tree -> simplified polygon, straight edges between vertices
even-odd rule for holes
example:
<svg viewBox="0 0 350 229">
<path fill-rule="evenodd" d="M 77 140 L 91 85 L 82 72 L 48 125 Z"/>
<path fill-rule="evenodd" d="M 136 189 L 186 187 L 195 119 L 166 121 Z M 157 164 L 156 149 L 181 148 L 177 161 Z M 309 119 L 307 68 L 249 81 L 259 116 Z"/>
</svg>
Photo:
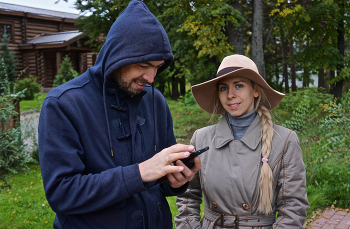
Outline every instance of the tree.
<svg viewBox="0 0 350 229">
<path fill-rule="evenodd" d="M 19 100 L 23 95 L 23 91 L 19 92 L 15 94 L 11 94 L 10 87 L 10 83 L 7 72 L 7 67 L 5 63 L 3 57 L 0 60 L 0 71 L 5 77 L 0 79 L 0 89 L 2 89 L 2 94 L 0 97 L 0 144 L 1 148 L 0 153 L 0 193 L 2 188 L 11 187 L 6 183 L 10 178 L 9 174 L 14 174 L 20 171 L 25 172 L 29 170 L 27 163 L 32 160 L 25 154 L 25 150 L 21 138 L 21 130 L 19 125 L 14 125 L 12 117 L 18 115 L 15 109 L 14 104 L 19 102 Z"/>
<path fill-rule="evenodd" d="M 1 50 L 0 55 L 0 59 L 3 59 L 4 65 L 2 71 L 0 71 L 0 79 L 3 80 L 7 79 L 9 82 L 11 90 L 12 90 L 12 82 L 15 80 L 16 76 L 16 69 L 17 63 L 15 57 L 14 59 L 14 55 L 13 50 L 9 49 L 9 35 L 5 32 L 2 37 L 2 43 L 0 47 Z M 3 91 L 0 87 L 0 93 L 5 91 Z"/>
<path fill-rule="evenodd" d="M 75 71 L 70 61 L 70 59 L 68 55 L 66 55 L 63 59 L 60 70 L 59 71 L 60 74 L 55 76 L 54 82 L 53 83 L 53 87 L 56 87 L 69 81 L 79 76 L 79 73 Z"/>
<path fill-rule="evenodd" d="M 350 17 L 349 19 L 350 5 L 349 1 L 342 0 L 332 1 L 325 0 L 315 1 L 278 1 L 283 2 L 285 7 L 273 10 L 273 13 L 276 13 L 288 26 L 289 36 L 301 41 L 304 44 L 295 55 L 295 60 L 307 68 L 309 72 L 316 72 L 322 69 L 331 72 L 330 83 L 338 86 L 333 87 L 332 94 L 338 97 L 341 96 L 342 81 L 344 77 L 341 75 L 343 64 L 347 64 L 343 57 L 343 42 L 345 34 L 349 34 Z M 337 76 L 331 73 L 337 70 Z"/>
<path fill-rule="evenodd" d="M 252 16 L 253 20 L 252 27 L 252 43 L 251 54 L 251 58 L 256 64 L 258 68 L 260 74 L 266 81 L 265 66 L 264 56 L 263 43 L 263 0 L 253 0 L 253 12 Z"/>
<path fill-rule="evenodd" d="M 233 53 L 234 47 L 228 42 L 227 25 L 229 24 L 238 29 L 247 22 L 238 10 L 234 9 L 230 2 L 225 2 L 217 0 L 212 1 L 206 0 L 196 0 L 191 2 L 184 0 L 170 0 L 166 2 L 167 8 L 161 17 L 166 30 L 170 39 L 175 57 L 175 67 L 181 68 L 178 74 L 182 74 L 192 84 L 199 83 L 214 77 L 220 62 L 224 57 Z"/>
<path fill-rule="evenodd" d="M 234 51 L 237 55 L 238 54 L 244 55 L 244 32 L 242 25 L 244 23 L 238 23 L 240 24 L 235 26 L 230 22 L 228 20 L 227 25 L 227 30 L 228 42 L 234 47 Z M 233 0 L 235 1 L 230 5 L 235 9 L 242 15 L 242 1 L 237 0 Z"/>
</svg>

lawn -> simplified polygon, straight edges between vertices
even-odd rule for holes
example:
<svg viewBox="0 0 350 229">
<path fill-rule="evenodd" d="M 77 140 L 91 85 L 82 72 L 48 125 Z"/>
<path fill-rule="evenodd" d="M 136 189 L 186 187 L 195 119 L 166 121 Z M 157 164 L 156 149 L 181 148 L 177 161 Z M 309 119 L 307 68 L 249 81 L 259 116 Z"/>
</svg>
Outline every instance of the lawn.
<svg viewBox="0 0 350 229">
<path fill-rule="evenodd" d="M 47 94 L 48 93 L 37 93 L 39 94 L 35 94 L 35 99 L 33 100 L 22 100 L 20 103 L 20 110 L 21 112 L 31 110 L 40 110 L 41 108 L 42 103 L 45 98 Z"/>
<path fill-rule="evenodd" d="M 8 229 L 13 228 L 37 228 L 39 229 L 52 228 L 55 214 L 51 209 L 45 197 L 39 164 L 30 164 L 30 171 L 28 174 L 20 173 L 14 175 L 12 180 L 7 184 L 11 185 L 11 188 L 2 189 L 0 196 L 0 228 L 4 228 Z"/>
</svg>

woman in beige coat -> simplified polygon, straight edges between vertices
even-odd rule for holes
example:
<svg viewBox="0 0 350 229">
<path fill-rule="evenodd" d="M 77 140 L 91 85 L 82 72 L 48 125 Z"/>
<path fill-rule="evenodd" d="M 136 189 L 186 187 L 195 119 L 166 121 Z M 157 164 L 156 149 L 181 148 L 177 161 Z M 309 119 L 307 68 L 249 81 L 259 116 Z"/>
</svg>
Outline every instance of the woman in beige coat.
<svg viewBox="0 0 350 229">
<path fill-rule="evenodd" d="M 202 163 L 202 168 L 191 181 L 188 190 L 176 199 L 179 213 L 175 218 L 176 228 L 248 228 L 284 228 L 288 229 L 302 228 L 305 220 L 308 203 L 306 191 L 305 167 L 302 158 L 302 153 L 296 133 L 286 128 L 273 124 L 269 111 L 277 106 L 285 95 L 272 89 L 260 75 L 254 62 L 245 56 L 239 55 L 225 57 L 218 70 L 216 78 L 192 87 L 193 94 L 200 107 L 211 114 L 224 114 L 217 124 L 197 130 L 192 137 L 191 143 L 197 150 L 209 145 L 209 150 L 199 156 Z M 204 216 L 200 212 L 200 206 L 203 196 L 205 207 Z"/>
</svg>

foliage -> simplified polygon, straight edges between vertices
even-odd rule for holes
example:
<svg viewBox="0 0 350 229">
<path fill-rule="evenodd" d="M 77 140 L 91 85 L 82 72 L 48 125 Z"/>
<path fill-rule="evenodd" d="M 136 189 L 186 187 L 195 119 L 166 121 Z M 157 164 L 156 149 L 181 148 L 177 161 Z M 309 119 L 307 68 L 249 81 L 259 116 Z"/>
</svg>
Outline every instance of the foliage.
<svg viewBox="0 0 350 229">
<path fill-rule="evenodd" d="M 168 0 L 165 5 L 165 9 L 163 13 L 159 18 L 166 30 L 170 40 L 175 58 L 174 67 L 171 73 L 178 77 L 184 76 L 189 83 L 194 84 L 199 83 L 214 77 L 220 62 L 225 56 L 232 54 L 234 47 L 226 41 L 228 38 L 226 28 L 228 21 L 235 26 L 239 26 L 239 24 L 246 24 L 245 18 L 227 2 L 218 0 L 212 1 L 195 0 L 190 2 L 185 0 Z"/>
<path fill-rule="evenodd" d="M 345 75 L 341 73 L 341 69 L 348 66 L 349 62 L 344 55 L 344 47 L 343 40 L 349 39 L 350 23 L 350 19 L 349 15 L 350 9 L 350 1 L 338 0 L 300 1 L 294 0 L 290 1 L 282 0 L 277 0 L 276 8 L 271 11 L 270 16 L 276 18 L 286 30 L 288 34 L 288 38 L 297 42 L 294 45 L 295 55 L 289 59 L 294 61 L 297 66 L 305 72 L 316 72 L 320 70 L 333 71 L 337 71 L 337 77 L 331 76 L 328 80 L 329 85 L 336 83 L 340 85 L 331 90 L 331 93 L 337 96 L 341 96 L 341 90 Z"/>
<path fill-rule="evenodd" d="M 68 55 L 66 55 L 63 59 L 60 70 L 59 69 L 60 74 L 55 76 L 54 82 L 53 83 L 53 87 L 56 87 L 69 81 L 70 80 L 75 78 L 79 76 L 79 73 L 75 71 L 70 61 L 70 59 Z"/>
<path fill-rule="evenodd" d="M 35 77 L 31 75 L 28 75 L 30 76 L 20 80 L 19 80 L 15 83 L 14 88 L 15 91 L 24 91 L 24 95 L 23 99 L 26 100 L 33 100 L 34 98 L 34 94 L 39 92 L 41 90 L 41 86 L 38 82 L 37 84 L 37 77 Z M 25 91 L 23 90 L 26 89 Z"/>
<path fill-rule="evenodd" d="M 7 73 L 4 61 L 1 58 L 1 68 L 5 76 L 0 82 L 0 87 L 2 88 L 3 92 L 0 98 L 0 143 L 1 147 L 0 156 L 0 189 L 8 186 L 4 183 L 9 179 L 9 174 L 14 174 L 20 171 L 28 171 L 27 163 L 29 159 L 25 153 L 24 147 L 22 143 L 21 136 L 21 130 L 19 126 L 11 127 L 12 119 L 11 121 L 12 116 L 18 115 L 13 104 L 18 103 L 19 99 L 23 96 L 23 92 L 19 92 L 16 94 L 10 94 L 10 83 L 7 76 Z"/>
<path fill-rule="evenodd" d="M 316 88 L 311 88 L 313 89 L 299 90 L 299 91 L 287 94 L 280 104 L 278 109 L 282 109 L 293 114 L 291 118 L 285 122 L 286 127 L 296 131 L 303 134 L 309 135 L 310 130 L 316 125 L 318 125 L 317 121 L 320 116 L 321 109 L 319 105 L 324 102 L 330 101 L 332 97 L 328 94 L 319 93 Z"/>
<path fill-rule="evenodd" d="M 299 106 L 304 106 L 303 102 L 310 103 L 310 106 L 317 110 L 315 111 L 320 113 L 321 109 L 319 106 L 320 104 L 325 103 L 332 101 L 333 97 L 332 95 L 327 94 L 319 92 L 319 91 L 323 91 L 317 88 L 308 88 L 306 89 L 299 89 L 298 91 L 289 93 L 285 95 L 283 99 L 278 106 L 278 109 L 291 113 L 293 113 L 298 107 Z M 300 100 L 303 99 L 303 101 Z"/>
<path fill-rule="evenodd" d="M 2 43 L 0 47 L 1 50 L 0 55 L 0 59 L 3 59 L 4 65 L 0 67 L 1 68 L 0 75 L 0 80 L 3 81 L 7 80 L 11 83 L 9 85 L 12 90 L 12 81 L 14 81 L 16 77 L 16 71 L 15 71 L 17 63 L 14 57 L 14 53 L 13 52 L 9 47 L 9 34 L 4 33 L 2 37 Z M 1 87 L 0 86 L 0 95 L 3 91 Z"/>
<path fill-rule="evenodd" d="M 307 186 L 315 191 L 310 192 L 317 196 L 312 197 L 314 204 L 322 204 L 318 207 L 330 206 L 334 201 L 338 207 L 347 207 L 350 203 L 350 151 L 348 147 L 350 143 L 350 91 L 346 94 L 338 105 L 335 99 L 334 101 L 320 93 L 313 92 L 310 90 L 305 90 L 302 97 L 298 97 L 299 104 L 293 111 L 293 117 L 289 120 L 285 121 L 285 125 L 298 133 L 303 154 L 304 161 L 306 166 Z M 293 103 L 293 99 L 289 98 L 290 102 Z M 319 201 L 321 197 L 324 201 Z"/>
</svg>

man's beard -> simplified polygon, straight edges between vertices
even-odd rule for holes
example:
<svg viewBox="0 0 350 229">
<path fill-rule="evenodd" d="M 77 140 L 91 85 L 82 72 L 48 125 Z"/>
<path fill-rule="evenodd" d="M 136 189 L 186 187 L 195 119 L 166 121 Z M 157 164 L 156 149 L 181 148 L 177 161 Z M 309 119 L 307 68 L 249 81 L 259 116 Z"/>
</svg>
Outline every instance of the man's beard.
<svg viewBox="0 0 350 229">
<path fill-rule="evenodd" d="M 113 75 L 114 78 L 116 83 L 117 83 L 120 88 L 121 89 L 127 93 L 127 94 L 131 96 L 135 96 L 139 94 L 142 90 L 140 89 L 132 88 L 131 84 L 132 86 L 133 81 L 132 81 L 129 83 L 125 81 L 123 76 L 121 75 L 119 71 L 116 71 Z"/>
</svg>

